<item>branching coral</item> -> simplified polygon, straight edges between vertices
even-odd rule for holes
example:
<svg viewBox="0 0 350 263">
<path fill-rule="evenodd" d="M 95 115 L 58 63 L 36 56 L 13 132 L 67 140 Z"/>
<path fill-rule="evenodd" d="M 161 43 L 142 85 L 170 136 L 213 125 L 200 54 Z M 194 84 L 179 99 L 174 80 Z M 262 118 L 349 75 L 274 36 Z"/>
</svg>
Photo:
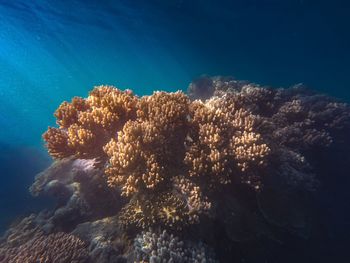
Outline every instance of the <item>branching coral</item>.
<svg viewBox="0 0 350 263">
<path fill-rule="evenodd" d="M 48 149 L 49 154 L 53 157 L 56 158 L 62 158 L 67 157 L 75 153 L 74 152 L 68 145 L 68 137 L 67 133 L 63 130 L 61 129 L 53 128 L 49 127 L 47 131 L 44 133 L 43 138 L 47 143 L 46 145 Z"/>
<path fill-rule="evenodd" d="M 56 233 L 46 234 L 34 223 L 35 215 L 28 216 L 30 217 L 25 218 L 16 226 L 10 229 L 11 231 L 8 233 L 4 242 L 0 243 L 0 262 L 12 263 L 19 262 L 35 263 L 38 262 L 71 262 L 80 263 L 87 262 L 89 257 L 87 247 L 85 243 L 77 237 L 73 235 L 61 232 Z"/>
<path fill-rule="evenodd" d="M 203 190 L 213 191 L 221 184 L 227 184 L 231 182 L 246 183 L 257 189 L 260 188 L 259 167 L 262 167 L 270 149 L 264 144 L 260 135 L 253 131 L 256 119 L 246 110 L 237 106 L 233 96 L 214 98 L 205 102 L 192 101 L 182 92 L 169 93 L 156 91 L 153 95 L 136 98 L 128 91 L 124 92 L 107 86 L 101 86 L 94 89 L 86 100 L 76 98 L 70 103 L 63 103 L 55 114 L 59 128 L 50 128 L 44 135 L 49 151 L 53 157 L 60 158 L 72 155 L 81 158 L 97 158 L 101 160 L 108 159 L 105 169 L 108 186 L 120 188 L 123 196 L 133 197 L 133 201 L 123 209 L 121 221 L 139 226 L 143 228 L 156 223 L 171 227 L 178 226 L 199 221 L 199 216 L 210 209 L 210 203 L 203 194 Z M 201 183 L 197 184 L 198 179 Z"/>
<path fill-rule="evenodd" d="M 187 241 L 186 242 L 179 240 L 179 238 L 169 234 L 165 231 L 159 234 L 154 231 L 150 230 L 137 236 L 134 241 L 134 250 L 133 254 L 134 258 L 134 262 L 147 262 L 151 263 L 166 262 L 183 263 L 187 262 L 191 263 L 200 262 L 205 262 L 212 263 L 217 262 L 214 257 L 212 252 L 202 243 L 195 244 L 191 242 Z"/>
<path fill-rule="evenodd" d="M 50 127 L 43 136 L 51 156 L 57 160 L 46 170 L 38 175 L 30 190 L 33 195 L 51 195 L 58 199 L 55 209 L 29 217 L 13 228 L 0 241 L 0 262 L 8 262 L 12 260 L 34 262 L 38 260 L 79 262 L 85 260 L 88 252 L 90 261 L 107 262 L 214 262 L 214 258 L 207 248 L 200 243 L 190 243 L 187 239 L 202 240 L 211 245 L 225 263 L 245 258 L 249 261 L 251 247 L 262 252 L 267 245 L 270 249 L 272 244 L 292 240 L 297 236 L 305 238 L 318 232 L 319 228 L 313 218 L 323 212 L 314 213 L 310 204 L 316 198 L 309 193 L 319 185 L 318 179 L 333 174 L 333 170 L 320 162 L 328 163 L 336 150 L 336 159 L 349 149 L 347 142 L 350 126 L 350 107 L 327 97 L 310 92 L 299 85 L 289 89 L 273 89 L 228 78 L 202 78 L 191 85 L 189 97 L 182 92 L 154 92 L 151 96 L 136 97 L 128 90 L 122 91 L 110 86 L 99 86 L 92 90 L 87 98 L 75 98 L 70 102 L 63 102 L 54 114 L 57 120 L 57 128 Z M 186 241 L 182 242 L 177 238 L 167 233 L 175 233 Z M 140 235 L 140 229 L 154 229 Z M 242 257 L 235 255 L 248 248 Z M 254 254 L 255 259 L 264 258 Z M 246 246 L 247 241 L 252 245 Z"/>
<path fill-rule="evenodd" d="M 256 84 L 236 80 L 232 78 L 217 77 L 209 78 L 205 77 L 189 86 L 189 92 L 193 98 L 199 98 L 203 95 L 199 88 L 205 89 L 205 98 L 211 95 L 221 98 L 230 97 L 231 102 L 229 104 L 249 112 L 255 119 L 255 124 L 252 131 L 257 136 L 244 135 L 248 140 L 242 140 L 243 144 L 237 149 L 244 160 L 246 154 L 250 155 L 249 141 L 254 142 L 255 138 L 262 137 L 270 149 L 270 154 L 274 169 L 269 171 L 269 180 L 282 182 L 286 187 L 297 188 L 314 189 L 317 184 L 312 167 L 312 156 L 317 156 L 317 149 L 328 147 L 334 143 L 335 138 L 337 142 L 346 140 L 346 132 L 350 126 L 350 111 L 349 106 L 324 95 L 320 95 L 307 89 L 302 85 L 296 85 L 288 89 L 274 89 L 267 87 L 262 87 Z M 260 180 L 254 174 L 250 174 L 245 181 L 253 181 Z M 236 136 L 231 143 L 239 141 L 239 136 Z M 240 163 L 244 169 L 247 163 Z"/>
<path fill-rule="evenodd" d="M 113 139 L 105 146 L 105 150 L 110 159 L 109 166 L 106 170 L 106 172 L 110 186 L 121 186 L 123 194 L 127 196 L 139 191 L 140 188 L 154 189 L 157 184 L 164 180 L 165 176 L 165 170 L 160 161 L 161 156 L 156 154 L 156 148 L 152 149 L 150 143 L 144 142 L 147 140 L 152 140 L 156 141 L 156 138 L 150 138 L 150 136 L 159 137 L 151 133 L 153 127 L 144 123 L 138 123 L 130 121 L 125 124 L 125 125 L 122 131 L 118 132 L 118 136 L 117 140 Z"/>
<path fill-rule="evenodd" d="M 78 158 L 96 158 L 103 159 L 105 156 L 102 148 L 115 134 L 117 129 L 121 127 L 126 121 L 135 117 L 136 113 L 136 98 L 131 92 L 127 91 L 124 92 L 109 86 L 97 86 L 89 95 L 87 99 L 74 97 L 71 103 L 63 102 L 56 111 L 55 115 L 59 129 L 50 127 L 43 137 L 46 142 L 49 153 L 55 158 L 61 158 L 73 155 Z"/>
<path fill-rule="evenodd" d="M 211 209 L 211 204 L 208 200 L 202 193 L 200 187 L 196 185 L 190 180 L 183 176 L 174 177 L 173 182 L 174 189 L 183 197 L 187 207 L 188 211 L 188 219 L 190 223 L 199 222 L 199 215 L 207 213 Z"/>
<path fill-rule="evenodd" d="M 270 150 L 266 144 L 262 143 L 261 136 L 253 131 L 255 120 L 254 116 L 244 109 L 235 107 L 235 97 L 231 96 L 226 96 L 219 98 L 215 97 L 205 103 L 197 102 L 193 102 L 193 117 L 191 120 L 193 134 L 190 135 L 188 144 L 189 149 L 186 153 L 185 161 L 190 167 L 190 176 L 207 174 L 212 175 L 211 180 L 226 184 L 233 180 L 238 180 L 253 186 L 258 189 L 260 185 L 259 177 L 257 174 L 259 170 L 257 167 L 263 165 L 264 161 Z M 236 178 L 231 175 L 236 173 Z"/>
<path fill-rule="evenodd" d="M 63 102 L 55 112 L 54 115 L 55 116 L 57 120 L 57 124 L 62 128 L 67 128 L 71 125 L 77 122 L 79 117 L 79 112 L 85 111 L 89 109 L 89 106 L 87 102 L 82 98 L 78 97 L 74 97 L 71 103 L 65 102 Z"/>
<path fill-rule="evenodd" d="M 39 229 L 35 222 L 36 217 L 34 213 L 24 218 L 19 222 L 6 231 L 5 235 L 0 240 L 5 242 L 3 243 L 0 242 L 0 248 L 9 247 L 15 247 L 20 245 L 26 242 L 32 238 L 38 230 Z"/>
<path fill-rule="evenodd" d="M 68 234 L 62 233 L 51 234 L 47 236 L 38 234 L 34 236 L 31 240 L 20 246 L 15 248 L 10 248 L 0 249 L 0 261 L 9 263 L 14 262 L 26 262 L 30 263 L 41 262 L 73 262 L 78 263 L 87 262 L 88 254 L 85 244 L 79 239 L 71 235 Z"/>
<path fill-rule="evenodd" d="M 137 112 L 138 119 L 134 121 L 128 121 L 124 126 L 122 130 L 118 132 L 118 138 L 110 141 L 104 148 L 107 154 L 110 158 L 109 167 L 105 170 L 108 176 L 108 180 L 111 186 L 116 185 L 121 186 L 123 194 L 127 196 L 139 191 L 144 188 L 149 189 L 153 189 L 162 182 L 169 179 L 179 170 L 177 167 L 181 167 L 184 149 L 183 145 L 186 129 L 189 101 L 185 95 L 179 92 L 172 93 L 157 92 L 151 96 L 144 97 L 139 100 Z"/>
</svg>

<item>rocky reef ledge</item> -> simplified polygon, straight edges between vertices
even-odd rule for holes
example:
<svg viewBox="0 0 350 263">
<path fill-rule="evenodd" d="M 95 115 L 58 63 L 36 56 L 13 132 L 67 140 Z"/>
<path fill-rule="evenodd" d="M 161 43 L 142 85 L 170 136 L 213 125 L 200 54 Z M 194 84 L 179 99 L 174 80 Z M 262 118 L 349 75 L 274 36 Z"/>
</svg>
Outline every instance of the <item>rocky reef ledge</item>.
<svg viewBox="0 0 350 263">
<path fill-rule="evenodd" d="M 96 86 L 86 98 L 74 97 L 71 102 L 63 102 L 56 111 L 57 127 L 51 127 L 42 135 L 49 153 L 54 160 L 51 166 L 37 176 L 29 191 L 35 196 L 51 196 L 57 200 L 55 208 L 29 215 L 11 226 L 0 241 L 0 262 L 150 262 L 313 262 L 326 257 L 317 251 L 318 244 L 337 242 L 330 237 L 337 219 L 332 220 L 325 208 L 328 199 L 341 205 L 341 200 L 332 195 L 347 188 L 334 186 L 341 181 L 347 186 L 350 155 L 350 107 L 345 103 L 309 90 L 302 85 L 275 89 L 227 77 L 203 77 L 190 83 L 187 94 L 179 91 L 172 93 L 158 91 L 149 96 L 138 97 L 129 90 L 121 90 L 111 86 Z"/>
</svg>

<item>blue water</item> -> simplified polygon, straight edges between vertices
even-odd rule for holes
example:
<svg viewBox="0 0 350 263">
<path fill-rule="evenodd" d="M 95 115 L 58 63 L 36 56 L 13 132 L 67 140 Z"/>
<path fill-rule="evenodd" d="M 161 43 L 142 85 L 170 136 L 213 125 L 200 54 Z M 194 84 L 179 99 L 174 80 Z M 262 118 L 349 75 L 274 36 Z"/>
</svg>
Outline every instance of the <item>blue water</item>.
<svg viewBox="0 0 350 263">
<path fill-rule="evenodd" d="M 262 0 L 250 1 L 172 0 L 126 1 L 92 1 L 0 0 L 0 196 L 0 215 L 7 215 L 0 222 L 0 230 L 14 217 L 24 211 L 34 210 L 41 205 L 27 196 L 27 189 L 34 175 L 49 164 L 49 160 L 42 146 L 41 135 L 49 125 L 54 125 L 53 112 L 61 102 L 75 96 L 85 96 L 94 85 L 107 84 L 133 89 L 137 95 L 149 94 L 154 90 L 174 91 L 180 89 L 185 90 L 191 80 L 203 74 L 214 75 L 232 75 L 239 79 L 245 79 L 265 85 L 286 86 L 302 82 L 314 89 L 350 101 L 350 93 L 347 89 L 350 72 L 350 15 L 350 5 L 344 1 Z"/>
</svg>

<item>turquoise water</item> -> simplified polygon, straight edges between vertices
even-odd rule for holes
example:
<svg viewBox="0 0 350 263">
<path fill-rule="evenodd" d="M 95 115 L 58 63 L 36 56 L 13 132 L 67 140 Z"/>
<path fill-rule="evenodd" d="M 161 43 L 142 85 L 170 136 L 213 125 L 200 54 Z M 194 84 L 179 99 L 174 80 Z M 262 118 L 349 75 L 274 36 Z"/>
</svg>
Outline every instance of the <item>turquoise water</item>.
<svg viewBox="0 0 350 263">
<path fill-rule="evenodd" d="M 173 53 L 172 47 L 157 38 L 158 30 L 165 30 L 160 28 L 154 28 L 144 23 L 145 15 L 142 11 L 122 3 L 114 7 L 107 5 L 99 6 L 74 2 L 66 6 L 42 1 L 31 3 L 17 1 L 0 5 L 1 23 L 0 57 L 1 90 L 1 110 L 0 123 L 2 127 L 0 136 L 5 143 L 37 145 L 40 143 L 40 135 L 53 121 L 52 113 L 63 100 L 69 100 L 74 96 L 86 96 L 88 91 L 95 85 L 104 84 L 116 85 L 125 88 L 133 88 L 137 94 L 147 94 L 157 89 L 174 90 L 185 88 L 193 76 L 193 72 L 189 73 L 186 61 L 180 56 L 182 52 L 180 47 Z"/>
<path fill-rule="evenodd" d="M 316 89 L 346 99 L 350 98 L 346 90 L 350 55 L 348 48 L 349 41 L 348 18 L 347 13 L 349 6 L 343 3 L 330 5 L 325 1 L 251 1 L 150 1 L 148 5 L 142 1 L 72 1 L 65 3 L 54 1 L 0 1 L 1 28 L 0 33 L 0 92 L 1 96 L 0 113 L 0 138 L 4 143 L 40 146 L 40 136 L 47 126 L 54 123 L 52 113 L 63 100 L 68 100 L 74 96 L 85 96 L 94 85 L 109 84 L 132 89 L 139 95 L 148 94 L 155 90 L 184 90 L 192 79 L 204 74 L 213 75 L 233 75 L 237 78 L 275 86 L 287 86 L 302 82 Z"/>
</svg>

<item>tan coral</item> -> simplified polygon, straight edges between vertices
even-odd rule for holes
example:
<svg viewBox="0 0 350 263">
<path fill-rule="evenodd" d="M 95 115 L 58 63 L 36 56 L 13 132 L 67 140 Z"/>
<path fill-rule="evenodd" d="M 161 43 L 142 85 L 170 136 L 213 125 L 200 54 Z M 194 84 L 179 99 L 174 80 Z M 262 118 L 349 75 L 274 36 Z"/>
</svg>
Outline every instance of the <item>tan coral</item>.
<svg viewBox="0 0 350 263">
<path fill-rule="evenodd" d="M 144 147 L 142 133 L 138 134 L 142 129 L 142 125 L 140 126 L 131 122 L 124 126 L 123 131 L 118 133 L 118 139 L 117 141 L 113 139 L 104 147 L 106 154 L 110 157 L 109 164 L 106 170 L 106 173 L 108 177 L 109 186 L 121 186 L 123 195 L 129 196 L 138 191 L 140 187 L 151 189 L 153 188 L 165 178 L 164 169 L 159 162 L 156 154 L 152 154 L 149 150 L 142 148 Z"/>
<path fill-rule="evenodd" d="M 165 122 L 173 123 L 175 124 L 178 122 L 183 121 L 186 116 L 190 102 L 188 98 L 184 93 L 180 92 L 171 93 L 163 92 L 156 92 L 151 96 L 145 96 L 141 98 L 138 104 L 138 108 L 137 115 L 140 119 L 144 120 L 148 120 L 159 121 L 159 124 L 163 124 Z"/>
<path fill-rule="evenodd" d="M 122 130 L 118 132 L 118 136 L 117 141 L 113 139 L 103 148 L 110 159 L 106 172 L 110 186 L 120 186 L 124 195 L 128 196 L 143 189 L 154 189 L 162 182 L 167 179 L 174 168 L 169 161 L 171 161 L 175 164 L 181 165 L 182 159 L 179 153 L 184 152 L 183 142 L 185 134 L 185 128 L 188 105 L 189 101 L 185 95 L 179 92 L 175 93 L 156 92 L 151 96 L 143 97 L 138 104 L 138 120 L 126 122 Z"/>
<path fill-rule="evenodd" d="M 89 107 L 85 100 L 82 98 L 78 97 L 74 97 L 71 103 L 65 102 L 63 102 L 55 112 L 54 115 L 55 116 L 57 120 L 57 124 L 62 128 L 67 128 L 71 125 L 77 122 L 79 114 L 79 112 L 84 111 L 86 111 Z"/>
<path fill-rule="evenodd" d="M 260 165 L 264 164 L 265 158 L 269 153 L 270 151 L 269 147 L 265 144 L 259 144 L 260 135 L 252 132 L 248 132 L 244 131 L 243 133 L 238 136 L 233 137 L 230 142 L 230 149 L 232 154 L 237 161 L 237 164 L 243 173 L 249 168 L 250 163 L 254 163 Z"/>
<path fill-rule="evenodd" d="M 43 137 L 46 142 L 49 149 L 49 153 L 55 158 L 61 158 L 72 155 L 79 157 L 103 158 L 104 153 L 102 148 L 116 133 L 124 124 L 129 119 L 135 118 L 136 114 L 136 107 L 137 99 L 130 91 L 122 91 L 110 86 L 100 86 L 91 91 L 87 99 L 77 97 L 73 98 L 71 103 L 65 102 L 61 104 L 54 114 L 60 127 L 60 131 L 49 131 Z M 62 144 L 66 144 L 65 148 Z"/>
<path fill-rule="evenodd" d="M 32 263 L 39 262 L 58 262 L 56 263 L 65 262 L 87 262 L 88 258 L 88 249 L 84 242 L 75 236 L 61 232 L 48 235 L 46 235 L 41 231 L 36 231 L 31 237 L 31 239 L 18 246 L 11 247 L 11 246 L 0 247 L 0 261 L 9 263 L 24 262 Z"/>
<path fill-rule="evenodd" d="M 174 187 L 185 199 L 187 204 L 189 221 L 191 223 L 195 223 L 199 222 L 199 216 L 203 214 L 207 214 L 211 207 L 211 203 L 203 195 L 199 186 L 195 185 L 192 181 L 188 179 L 183 176 L 178 176 L 173 178 Z"/>
<path fill-rule="evenodd" d="M 144 187 L 153 188 L 156 182 L 150 179 L 158 176 L 155 161 L 150 155 L 149 157 L 145 155 L 146 153 L 142 151 L 142 125 L 138 123 L 130 122 L 125 123 L 123 130 L 118 133 L 118 139 L 112 139 L 104 148 L 105 151 L 109 158 L 109 165 L 106 170 L 106 173 L 108 177 L 108 182 L 110 186 L 121 186 L 123 195 L 129 196 L 137 191 L 142 182 Z"/>
<path fill-rule="evenodd" d="M 96 86 L 92 91 L 90 91 L 87 101 L 91 107 L 101 107 L 102 105 L 101 101 L 103 97 L 113 92 L 114 88 L 113 86 L 101 85 L 100 86 Z"/>
<path fill-rule="evenodd" d="M 132 197 L 132 201 L 122 210 L 120 220 L 126 224 L 130 223 L 143 228 L 156 223 L 172 227 L 198 222 L 201 215 L 209 211 L 211 204 L 203 195 L 203 191 L 214 191 L 223 184 L 228 184 L 234 181 L 246 183 L 256 188 L 260 187 L 260 169 L 266 161 L 269 149 L 259 134 L 255 132 L 256 118 L 247 110 L 241 107 L 235 96 L 215 97 L 206 101 L 192 101 L 182 92 L 169 93 L 165 92 L 155 92 L 150 96 L 136 97 L 129 91 L 122 91 L 109 86 L 99 86 L 90 92 L 86 100 L 75 99 L 71 104 L 63 103 L 57 114 L 62 128 L 50 130 L 45 138 L 50 152 L 55 157 L 74 155 L 80 158 L 100 158 L 107 161 L 104 167 L 108 186 L 119 188 L 123 196 Z"/>
<path fill-rule="evenodd" d="M 229 183 L 232 171 L 227 149 L 227 136 L 229 126 L 224 112 L 219 108 L 214 107 L 212 104 L 208 103 L 194 102 L 192 109 L 192 118 L 191 120 L 194 132 L 191 136 L 192 141 L 189 144 L 188 150 L 184 159 L 185 163 L 189 166 L 189 176 L 212 176 L 213 180 L 223 183 Z"/>
<path fill-rule="evenodd" d="M 73 149 L 74 149 L 76 154 L 80 157 L 83 157 L 94 150 L 93 147 L 95 146 L 96 138 L 95 134 L 93 134 L 91 130 L 83 128 L 82 127 L 77 125 L 78 124 L 72 124 L 68 129 L 68 146 Z"/>
<path fill-rule="evenodd" d="M 43 134 L 43 139 L 47 142 L 46 146 L 50 155 L 55 158 L 62 158 L 67 157 L 73 154 L 74 152 L 68 145 L 68 137 L 67 133 L 63 130 L 49 127 L 47 131 Z"/>
<path fill-rule="evenodd" d="M 259 134 L 252 132 L 256 121 L 254 117 L 247 111 L 237 106 L 234 96 L 224 96 L 222 97 L 215 97 L 205 102 L 195 101 L 191 107 L 192 123 L 192 135 L 184 161 L 189 167 L 189 176 L 210 175 L 213 183 L 216 181 L 222 184 L 230 183 L 234 177 L 234 170 L 238 169 L 241 173 L 238 173 L 241 182 L 249 183 L 250 181 L 246 179 L 246 171 L 249 165 L 255 168 L 262 165 L 269 152 L 269 148 L 263 143 Z"/>
<path fill-rule="evenodd" d="M 114 113 L 118 113 L 120 117 L 121 118 L 128 119 L 132 119 L 134 116 L 136 112 L 135 111 L 136 105 L 138 100 L 137 99 L 130 90 L 122 91 L 114 88 L 110 93 L 102 98 L 101 99 L 101 107 L 104 108 L 108 109 L 108 111 Z"/>
<path fill-rule="evenodd" d="M 90 93 L 86 101 L 92 106 L 93 110 L 97 108 L 102 109 L 104 113 L 116 114 L 119 120 L 127 121 L 126 120 L 134 118 L 136 113 L 136 107 L 137 99 L 130 90 L 122 91 L 111 86 L 98 86 L 93 89 Z"/>
</svg>

